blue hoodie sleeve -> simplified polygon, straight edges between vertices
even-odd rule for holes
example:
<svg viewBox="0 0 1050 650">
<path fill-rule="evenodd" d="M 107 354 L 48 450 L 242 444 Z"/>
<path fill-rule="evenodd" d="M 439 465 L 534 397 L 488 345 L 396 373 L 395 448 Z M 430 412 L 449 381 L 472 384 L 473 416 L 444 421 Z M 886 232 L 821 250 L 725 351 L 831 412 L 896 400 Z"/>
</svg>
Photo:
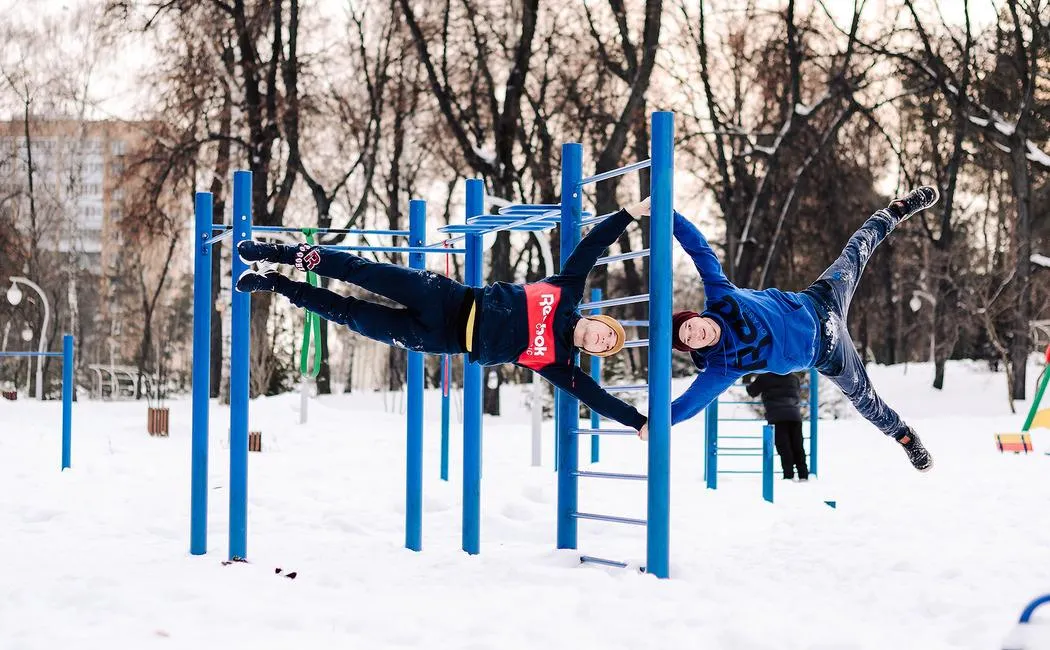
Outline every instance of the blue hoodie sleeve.
<svg viewBox="0 0 1050 650">
<path fill-rule="evenodd" d="M 587 374 L 582 371 L 579 366 L 565 364 L 549 365 L 538 371 L 541 376 L 551 383 L 576 397 L 594 411 L 606 418 L 614 420 L 625 426 L 638 430 L 647 422 L 647 418 L 639 413 L 634 407 L 613 396 L 604 390 Z"/>
<path fill-rule="evenodd" d="M 675 210 L 674 216 L 673 233 L 675 238 L 692 259 L 701 277 L 707 299 L 715 299 L 737 288 L 723 274 L 721 265 L 703 234 L 687 219 Z"/>
<path fill-rule="evenodd" d="M 619 238 L 634 218 L 625 210 L 621 210 L 597 224 L 578 244 L 564 264 L 560 273 L 552 279 L 562 286 L 569 288 L 578 294 L 582 295 L 586 279 L 597 260 L 606 249 Z"/>
<path fill-rule="evenodd" d="M 671 423 L 674 425 L 691 418 L 702 410 L 730 386 L 735 381 L 735 377 L 731 375 L 712 375 L 708 373 L 703 373 L 697 377 L 686 391 L 671 403 Z"/>
</svg>

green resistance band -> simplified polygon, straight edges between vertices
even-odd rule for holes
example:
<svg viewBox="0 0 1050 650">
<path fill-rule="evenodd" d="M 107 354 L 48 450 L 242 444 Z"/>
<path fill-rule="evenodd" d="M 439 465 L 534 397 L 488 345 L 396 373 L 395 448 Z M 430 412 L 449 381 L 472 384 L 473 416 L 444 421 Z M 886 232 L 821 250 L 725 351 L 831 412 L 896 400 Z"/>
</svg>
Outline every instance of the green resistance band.
<svg viewBox="0 0 1050 650">
<path fill-rule="evenodd" d="M 300 373 L 313 379 L 319 375 L 322 352 L 321 348 L 320 327 L 320 316 L 306 309 L 300 360 Z M 315 236 L 317 229 L 305 228 L 301 230 L 305 236 L 307 244 L 312 246 L 316 244 Z M 307 274 L 307 282 L 314 287 L 319 287 L 319 277 L 310 270 Z M 313 368 L 309 364 L 309 355 L 311 335 L 314 343 Z"/>
</svg>

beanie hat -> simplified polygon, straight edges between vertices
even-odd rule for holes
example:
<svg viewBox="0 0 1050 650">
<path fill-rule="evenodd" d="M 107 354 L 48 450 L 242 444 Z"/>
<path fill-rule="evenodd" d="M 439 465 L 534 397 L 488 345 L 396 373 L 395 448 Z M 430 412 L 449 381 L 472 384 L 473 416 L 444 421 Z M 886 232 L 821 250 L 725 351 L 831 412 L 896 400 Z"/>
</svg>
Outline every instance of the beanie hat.
<svg viewBox="0 0 1050 650">
<path fill-rule="evenodd" d="M 606 357 L 617 353 L 623 348 L 626 341 L 625 331 L 622 325 L 615 319 L 609 316 L 602 314 L 586 316 L 586 318 L 600 322 L 606 325 L 612 329 L 616 337 L 616 341 L 610 349 L 604 352 L 599 353 L 584 351 L 593 356 L 600 357 Z"/>
<path fill-rule="evenodd" d="M 672 347 L 676 350 L 684 352 L 692 352 L 693 349 L 684 343 L 680 337 L 680 330 L 682 325 L 687 321 L 695 317 L 700 317 L 699 313 L 689 310 L 675 312 L 672 317 Z"/>
</svg>

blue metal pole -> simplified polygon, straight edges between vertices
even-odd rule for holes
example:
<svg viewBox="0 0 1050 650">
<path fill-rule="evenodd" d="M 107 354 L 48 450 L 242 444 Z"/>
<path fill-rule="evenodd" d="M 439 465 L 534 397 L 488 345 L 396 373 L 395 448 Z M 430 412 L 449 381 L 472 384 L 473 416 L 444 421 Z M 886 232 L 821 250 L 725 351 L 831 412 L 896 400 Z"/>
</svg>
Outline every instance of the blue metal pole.
<svg viewBox="0 0 1050 650">
<path fill-rule="evenodd" d="M 595 356 L 591 356 L 590 361 L 590 373 L 595 382 L 600 385 L 602 377 L 602 358 Z M 595 463 L 599 462 L 600 448 L 599 435 L 591 435 L 591 462 Z M 591 408 L 591 428 L 596 429 L 600 428 L 600 415 Z M 600 288 L 592 288 L 590 298 L 593 303 L 602 300 L 602 292 Z"/>
<path fill-rule="evenodd" d="M 231 397 L 230 412 L 230 475 L 229 498 L 229 558 L 247 558 L 247 491 L 249 386 L 250 374 L 251 300 L 249 293 L 242 293 L 232 289 L 231 357 L 230 384 Z M 234 172 L 233 211 L 234 246 L 232 275 L 234 283 L 249 266 L 236 253 L 238 243 L 252 238 L 252 175 L 250 171 L 239 170 Z"/>
<path fill-rule="evenodd" d="M 441 440 L 440 479 L 448 482 L 449 449 L 450 406 L 451 378 L 451 358 L 447 354 L 442 356 L 441 367 L 441 385 L 442 389 L 441 410 Z"/>
<path fill-rule="evenodd" d="M 63 405 L 62 416 L 62 469 L 71 468 L 71 436 L 73 392 L 75 388 L 74 383 L 74 340 L 72 335 L 66 333 L 63 337 L 63 373 L 62 396 Z"/>
<path fill-rule="evenodd" d="M 773 425 L 766 424 L 763 428 L 762 469 L 762 487 L 763 497 L 767 502 L 774 503 L 773 488 L 774 483 L 773 476 L 774 434 L 774 429 Z"/>
<path fill-rule="evenodd" d="M 553 447 L 554 451 L 553 469 L 556 474 L 558 471 L 559 449 L 561 439 L 559 434 L 560 430 L 560 398 L 559 400 L 560 391 L 555 389 L 553 393 L 553 405 L 554 441 Z"/>
<path fill-rule="evenodd" d="M 669 112 L 655 112 L 652 117 L 651 148 L 650 289 L 649 323 L 649 395 L 648 418 L 649 435 L 647 541 L 647 572 L 661 578 L 669 578 L 669 553 L 671 356 L 672 276 L 672 220 L 674 196 L 673 174 L 674 170 L 674 114 Z"/>
<path fill-rule="evenodd" d="M 193 315 L 192 404 L 191 481 L 190 553 L 194 555 L 204 555 L 207 551 L 207 497 L 210 377 L 211 280 L 211 269 L 212 263 L 211 246 L 205 243 L 212 233 L 213 197 L 210 192 L 198 192 L 195 196 L 195 217 Z"/>
<path fill-rule="evenodd" d="M 478 554 L 480 550 L 480 514 L 482 411 L 482 366 L 465 358 L 464 380 L 463 491 L 462 549 L 470 554 Z M 466 268 L 465 279 L 468 286 L 483 287 L 483 236 L 476 234 L 469 234 L 466 241 Z M 484 182 L 480 179 L 467 179 L 466 184 L 466 219 L 484 214 Z"/>
<path fill-rule="evenodd" d="M 717 457 L 718 437 L 718 400 L 716 397 L 705 409 L 705 472 L 707 489 L 717 489 L 718 461 Z"/>
<path fill-rule="evenodd" d="M 818 476 L 818 432 L 819 410 L 819 373 L 815 368 L 811 368 L 809 375 L 809 397 L 810 441 L 810 460 L 808 469 L 814 478 Z"/>
<path fill-rule="evenodd" d="M 556 390 L 559 395 L 557 406 L 559 414 L 557 427 L 558 493 L 557 549 L 577 549 L 577 521 L 572 515 L 578 510 L 578 437 L 574 432 L 579 426 L 579 410 L 578 399 L 564 391 Z M 580 241 L 580 222 L 582 207 L 582 193 L 579 183 L 582 176 L 582 145 L 578 143 L 565 143 L 562 147 L 560 250 L 560 262 L 563 266 Z"/>
<path fill-rule="evenodd" d="M 416 551 L 422 550 L 423 435 L 424 357 L 422 352 L 409 351 L 407 362 L 407 392 L 406 495 L 406 519 L 405 542 L 406 548 Z M 412 200 L 409 207 L 410 237 L 410 246 L 422 246 L 426 236 L 426 202 L 421 200 Z M 409 257 L 409 268 L 426 269 L 425 256 L 421 253 L 411 253 Z"/>
</svg>

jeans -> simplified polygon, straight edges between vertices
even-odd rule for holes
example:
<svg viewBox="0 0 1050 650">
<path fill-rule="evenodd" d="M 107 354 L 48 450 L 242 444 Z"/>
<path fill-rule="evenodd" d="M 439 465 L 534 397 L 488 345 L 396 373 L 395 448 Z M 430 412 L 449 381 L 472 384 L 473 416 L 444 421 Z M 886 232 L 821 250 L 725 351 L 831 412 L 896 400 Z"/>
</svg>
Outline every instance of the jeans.
<svg viewBox="0 0 1050 650">
<path fill-rule="evenodd" d="M 882 209 L 870 216 L 860 228 L 852 235 L 838 259 L 803 293 L 812 299 L 821 318 L 820 349 L 815 366 L 818 371 L 832 381 L 854 405 L 858 412 L 888 436 L 899 438 L 910 431 L 896 411 L 885 404 L 875 391 L 848 331 L 847 318 L 851 301 L 867 262 L 874 250 L 898 224 L 902 218 L 894 211 Z"/>
</svg>

